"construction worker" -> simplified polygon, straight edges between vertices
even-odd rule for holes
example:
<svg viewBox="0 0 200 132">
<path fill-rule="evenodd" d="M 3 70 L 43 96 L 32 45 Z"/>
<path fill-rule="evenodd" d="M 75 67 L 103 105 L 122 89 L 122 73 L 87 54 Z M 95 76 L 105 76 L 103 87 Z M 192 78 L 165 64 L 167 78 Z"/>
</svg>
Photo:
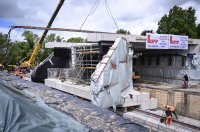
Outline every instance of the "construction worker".
<svg viewBox="0 0 200 132">
<path fill-rule="evenodd" d="M 176 115 L 174 107 L 169 105 L 164 105 L 165 108 L 169 110 L 169 111 L 175 115 L 176 119 L 178 119 L 177 115 Z"/>
<path fill-rule="evenodd" d="M 189 88 L 189 78 L 187 74 L 185 74 L 183 78 L 184 78 L 184 81 L 183 88 Z"/>
<path fill-rule="evenodd" d="M 168 108 L 165 110 L 166 116 L 165 124 L 167 125 L 169 125 L 167 124 L 172 125 L 172 113 Z"/>
</svg>

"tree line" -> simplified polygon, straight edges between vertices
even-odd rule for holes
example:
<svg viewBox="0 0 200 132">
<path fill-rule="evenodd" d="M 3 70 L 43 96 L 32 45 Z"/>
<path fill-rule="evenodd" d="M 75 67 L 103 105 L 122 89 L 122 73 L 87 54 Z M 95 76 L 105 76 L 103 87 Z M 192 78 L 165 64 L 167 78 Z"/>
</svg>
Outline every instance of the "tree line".
<svg viewBox="0 0 200 132">
<path fill-rule="evenodd" d="M 188 35 L 190 39 L 191 38 L 196 38 L 200 39 L 200 24 L 196 24 L 197 17 L 195 15 L 196 11 L 194 8 L 190 7 L 188 9 L 184 9 L 180 7 L 176 6 L 175 6 L 169 11 L 168 15 L 166 14 L 162 17 L 158 23 L 158 28 L 156 32 L 162 34 Z M 35 45 L 39 38 L 39 36 L 30 31 L 24 31 L 22 35 L 25 39 L 22 41 L 11 41 L 10 39 L 6 39 L 6 35 L 2 33 L 0 33 L 0 63 L 2 63 L 5 65 L 10 64 L 14 64 L 25 58 L 30 58 L 31 55 L 33 51 Z M 53 52 L 52 49 L 48 49 L 44 48 L 45 43 L 50 42 L 74 42 L 78 43 L 82 42 L 86 42 L 86 40 L 80 37 L 73 37 L 66 40 L 62 37 L 53 33 L 52 33 L 47 36 L 46 37 L 43 43 L 38 55 L 36 59 L 36 63 L 38 63 L 45 59 L 48 56 Z M 116 33 L 121 34 L 131 34 L 131 32 L 127 30 L 124 29 L 120 29 L 116 31 Z M 153 30 L 145 30 L 141 32 L 141 35 L 146 35 L 146 33 L 153 33 Z"/>
<path fill-rule="evenodd" d="M 29 59 L 34 49 L 34 45 L 36 44 L 39 39 L 39 36 L 30 31 L 25 31 L 21 34 L 24 38 L 24 40 L 22 41 L 11 41 L 9 38 L 8 39 L 6 34 L 0 33 L 0 63 L 4 64 L 5 65 L 10 65 L 8 64 L 14 65 L 17 63 L 15 62 L 20 62 L 21 60 L 25 60 Z M 53 49 L 49 49 L 45 48 L 45 44 L 48 42 L 74 42 L 76 43 L 85 42 L 85 39 L 84 39 L 80 37 L 71 38 L 67 40 L 63 39 L 65 38 L 60 36 L 54 33 L 50 33 L 52 34 L 47 35 L 38 54 L 36 59 L 36 63 L 40 63 L 42 61 L 47 57 L 53 52 Z"/>
</svg>

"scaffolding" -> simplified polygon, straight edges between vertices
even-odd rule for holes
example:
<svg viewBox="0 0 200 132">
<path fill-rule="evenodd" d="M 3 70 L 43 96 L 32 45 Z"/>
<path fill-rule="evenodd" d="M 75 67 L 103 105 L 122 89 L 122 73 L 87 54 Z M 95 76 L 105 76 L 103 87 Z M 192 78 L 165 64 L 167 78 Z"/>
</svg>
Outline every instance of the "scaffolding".
<svg viewBox="0 0 200 132">
<path fill-rule="evenodd" d="M 78 81 L 90 82 L 90 79 L 92 74 L 96 68 L 96 66 L 99 62 L 100 60 L 99 55 L 100 53 L 98 45 L 82 45 L 80 46 L 76 46 L 72 47 L 72 67 L 75 69 L 76 79 Z"/>
</svg>

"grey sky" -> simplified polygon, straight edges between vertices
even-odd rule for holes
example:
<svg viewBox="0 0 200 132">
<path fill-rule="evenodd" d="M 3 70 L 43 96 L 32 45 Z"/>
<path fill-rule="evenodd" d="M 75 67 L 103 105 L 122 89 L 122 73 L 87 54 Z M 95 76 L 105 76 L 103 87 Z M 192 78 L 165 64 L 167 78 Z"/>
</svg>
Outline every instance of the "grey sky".
<svg viewBox="0 0 200 132">
<path fill-rule="evenodd" d="M 169 9 L 176 5 L 180 6 L 184 8 L 191 6 L 196 9 L 196 15 L 198 18 L 197 23 L 200 23 L 200 0 L 107 0 L 118 25 L 119 28 L 123 28 L 129 30 L 133 34 L 140 34 L 144 30 L 152 30 L 156 31 L 158 22 L 163 15 L 169 12 Z M 0 19 L 12 21 L 17 25 L 26 25 L 41 26 L 45 26 L 49 20 L 59 0 L 0 0 Z M 79 29 L 82 23 L 89 12 L 92 6 L 96 0 L 66 0 L 53 25 L 53 27 L 74 28 Z M 104 0 L 100 0 L 99 6 L 98 7 L 94 14 L 90 16 L 83 27 L 83 29 L 91 30 L 104 31 L 114 32 L 117 30 L 114 24 L 113 20 L 111 20 L 106 11 L 105 4 Z M 6 32 L 7 29 L 0 27 L 0 31 Z"/>
</svg>

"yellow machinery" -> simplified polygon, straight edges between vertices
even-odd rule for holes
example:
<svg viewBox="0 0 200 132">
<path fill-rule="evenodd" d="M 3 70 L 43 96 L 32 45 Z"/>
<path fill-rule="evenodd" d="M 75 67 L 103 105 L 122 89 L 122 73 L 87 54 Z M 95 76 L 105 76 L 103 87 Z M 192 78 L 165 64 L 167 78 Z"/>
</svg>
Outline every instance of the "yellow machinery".
<svg viewBox="0 0 200 132">
<path fill-rule="evenodd" d="M 3 71 L 4 69 L 4 65 L 2 64 L 0 64 L 0 71 Z"/>
<path fill-rule="evenodd" d="M 139 72 L 136 72 L 133 66 L 132 78 L 135 82 L 135 80 L 140 80 L 140 76 Z"/>
<path fill-rule="evenodd" d="M 36 44 L 32 54 L 29 60 L 27 61 L 21 62 L 21 64 L 19 65 L 24 66 L 31 66 L 34 64 L 37 54 L 38 56 L 39 50 L 41 47 L 45 37 L 46 37 L 46 36 L 48 32 L 48 31 L 49 30 L 45 29 L 40 39 L 39 40 Z M 56 9 L 53 14 L 46 28 L 50 28 L 53 22 L 59 11 L 65 0 L 59 0 L 59 2 L 56 8 Z"/>
<path fill-rule="evenodd" d="M 28 72 L 27 68 L 28 69 L 29 69 L 28 67 L 33 65 L 35 62 L 36 56 L 37 56 L 44 40 L 44 39 L 46 36 L 48 32 L 48 30 L 51 26 L 54 20 L 63 4 L 65 0 L 59 0 L 59 2 L 51 18 L 48 23 L 48 24 L 43 33 L 41 37 L 37 43 L 36 42 L 35 47 L 32 54 L 31 55 L 30 59 L 27 61 L 22 62 L 21 60 L 20 65 L 20 66 L 13 68 L 11 69 L 15 69 L 13 74 L 17 76 L 19 76 L 23 77 L 25 73 L 26 72 Z M 11 31 L 11 30 L 16 27 L 11 27 L 11 28 L 8 33 L 9 35 Z M 26 68 L 26 71 L 25 70 Z"/>
<path fill-rule="evenodd" d="M 139 73 L 135 72 L 132 73 L 132 78 L 133 80 L 140 79 L 140 77 Z"/>
</svg>

